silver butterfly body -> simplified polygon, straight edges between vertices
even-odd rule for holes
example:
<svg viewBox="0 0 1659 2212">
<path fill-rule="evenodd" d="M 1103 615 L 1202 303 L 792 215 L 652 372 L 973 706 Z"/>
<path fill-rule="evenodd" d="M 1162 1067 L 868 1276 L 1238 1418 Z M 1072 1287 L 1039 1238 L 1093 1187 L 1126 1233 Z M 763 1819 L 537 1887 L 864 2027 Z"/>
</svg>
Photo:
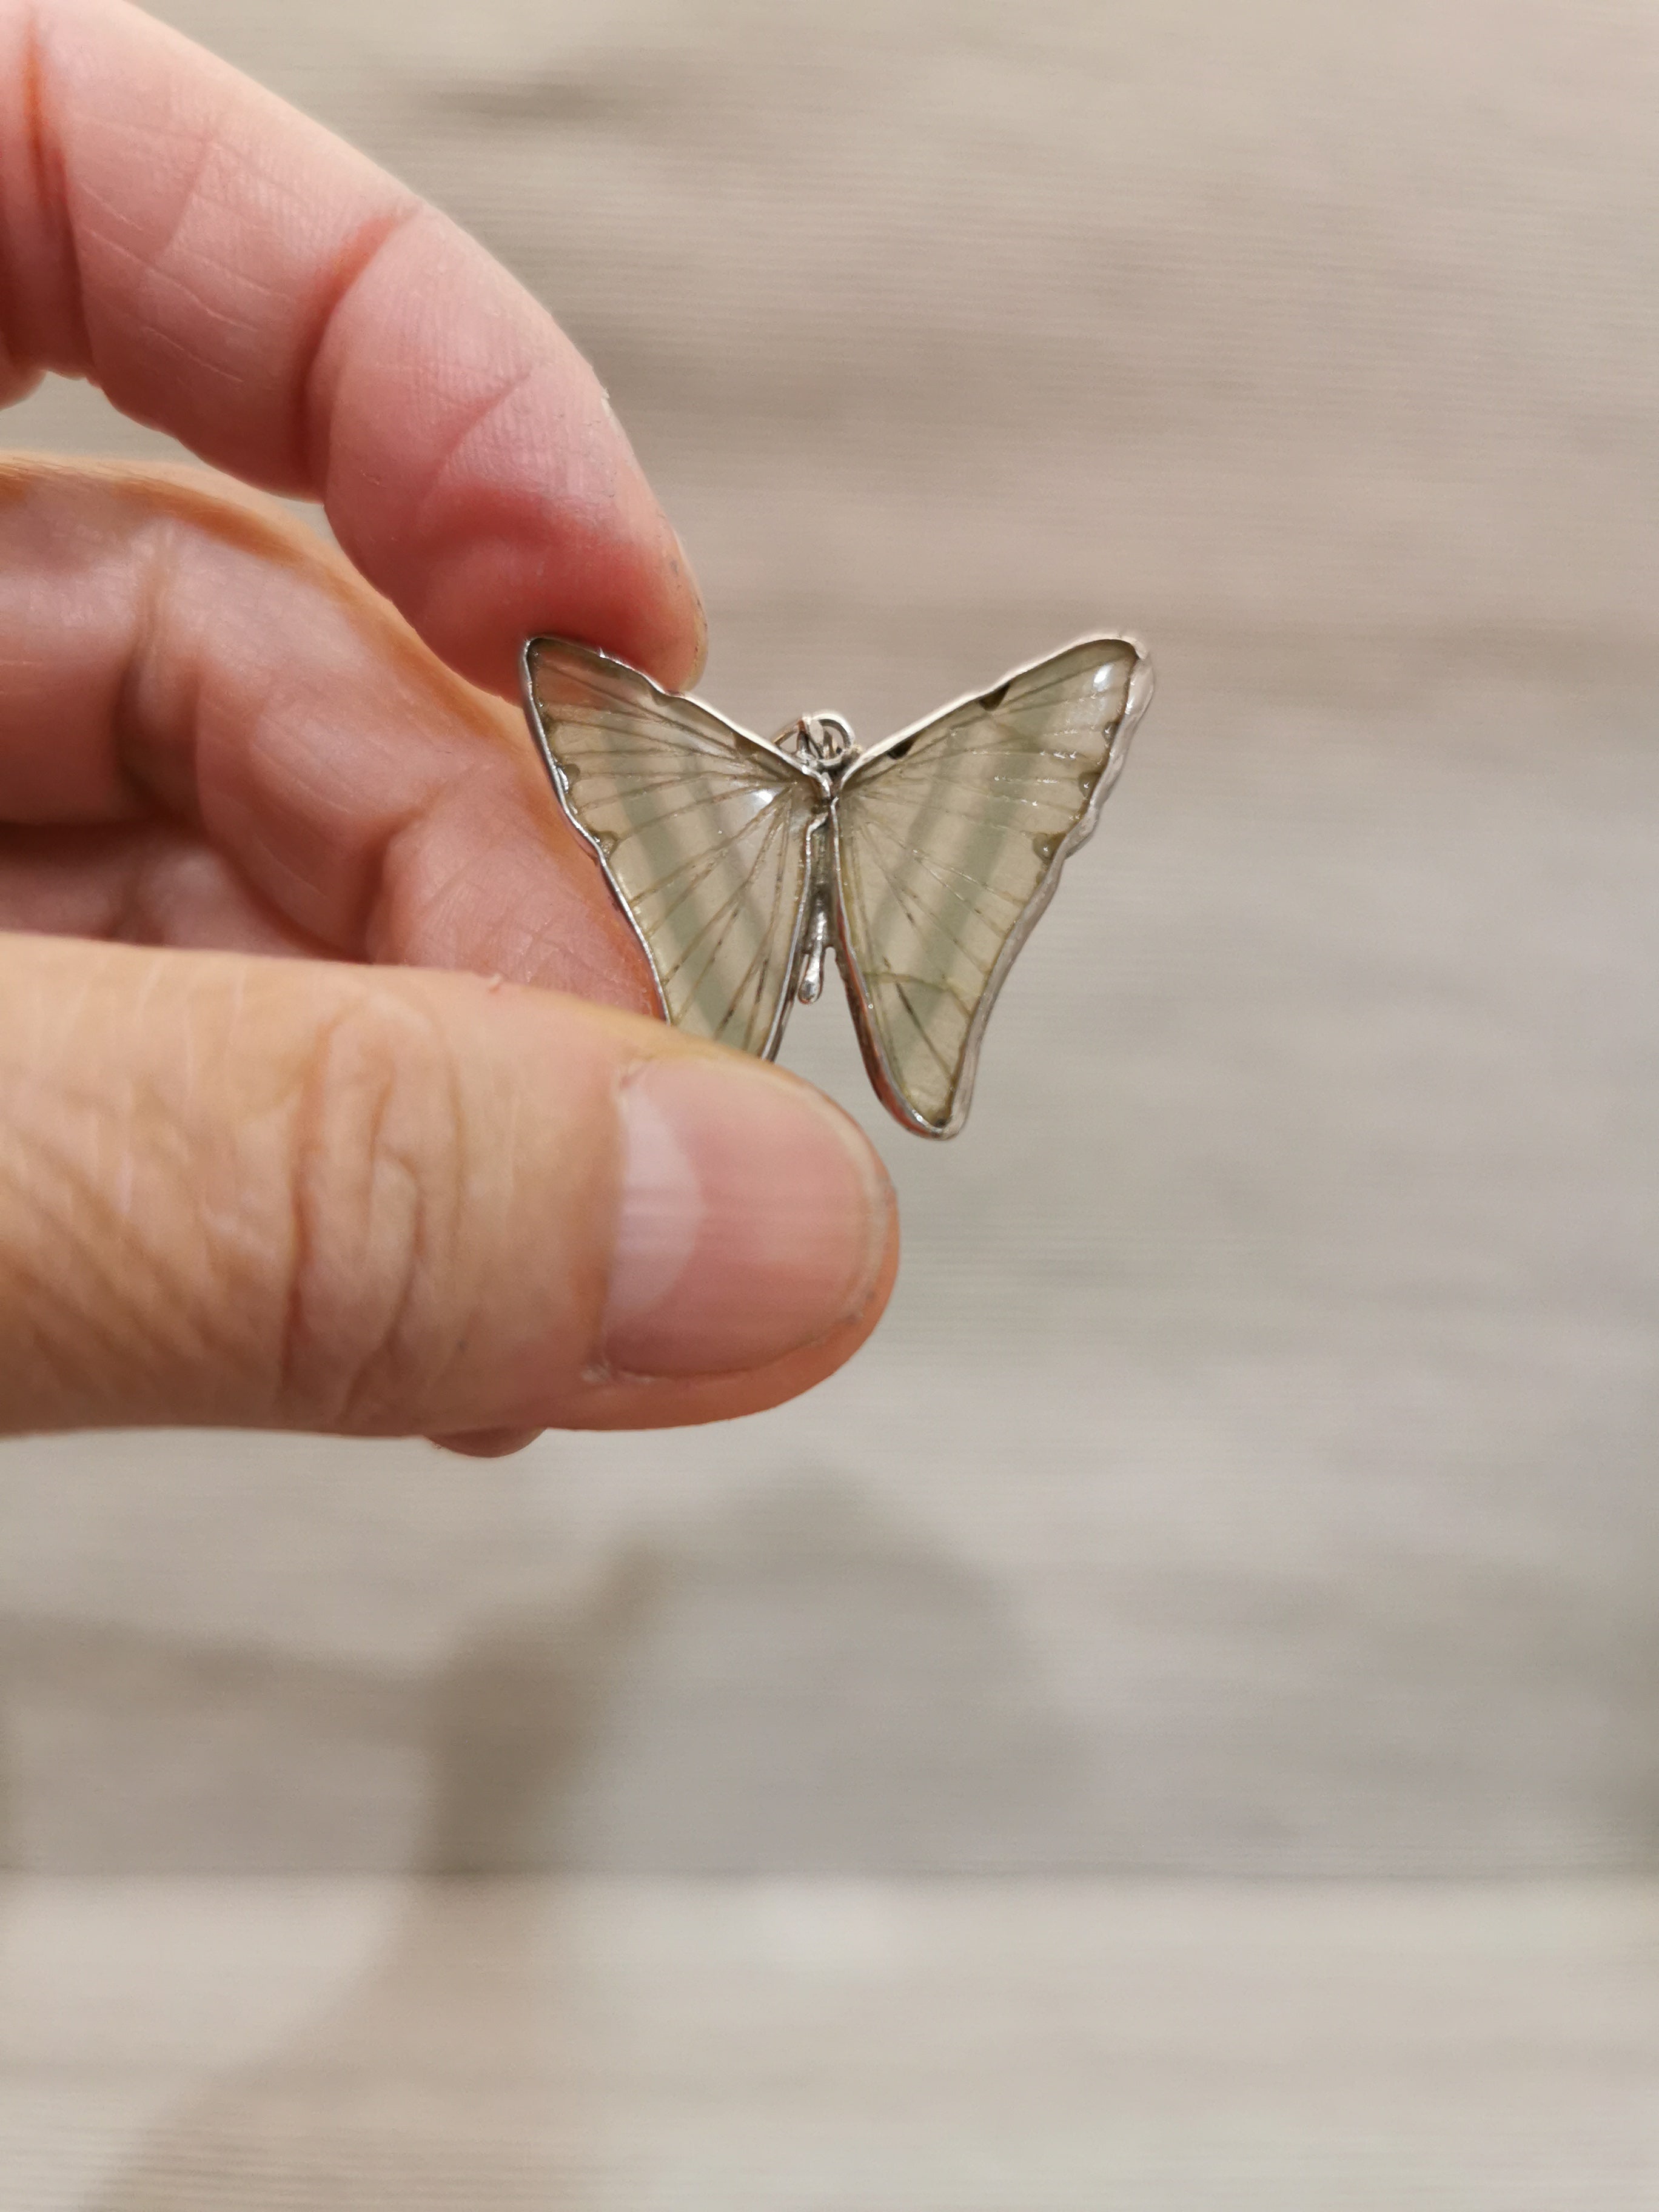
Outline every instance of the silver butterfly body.
<svg viewBox="0 0 1659 2212">
<path fill-rule="evenodd" d="M 884 1103 L 907 1129 L 940 1139 L 957 1133 L 967 1116 L 983 1030 L 1007 969 L 1054 892 L 1064 861 L 1091 833 L 1152 690 L 1151 665 L 1132 639 L 1087 638 L 864 750 L 838 715 L 808 715 L 766 741 L 607 655 L 561 639 L 532 638 L 523 652 L 524 697 L 532 730 L 565 815 L 593 850 L 649 963 L 663 1017 L 693 1033 L 767 1057 L 776 1055 L 792 1006 L 818 997 L 826 956 L 836 951 L 870 1079 Z"/>
</svg>

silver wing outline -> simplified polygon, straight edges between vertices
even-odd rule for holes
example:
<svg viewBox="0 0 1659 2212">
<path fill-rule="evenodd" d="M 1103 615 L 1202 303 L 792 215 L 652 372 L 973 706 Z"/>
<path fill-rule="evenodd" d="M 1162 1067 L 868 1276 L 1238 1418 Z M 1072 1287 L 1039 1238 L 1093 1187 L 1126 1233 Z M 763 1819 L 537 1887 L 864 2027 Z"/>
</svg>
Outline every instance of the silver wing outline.
<svg viewBox="0 0 1659 2212">
<path fill-rule="evenodd" d="M 530 725 L 564 814 L 594 854 L 649 963 L 663 1017 L 690 1033 L 769 1058 L 776 1054 L 788 1016 L 814 879 L 811 831 L 824 805 L 815 782 L 783 753 L 689 696 L 665 692 L 642 673 L 595 649 L 544 636 L 528 641 L 522 656 L 523 692 Z"/>
<path fill-rule="evenodd" d="M 1054 893 L 1065 861 L 1094 831 L 1101 806 L 1123 767 L 1133 729 L 1152 696 L 1152 667 L 1139 643 L 1130 637 L 1086 637 L 875 744 L 853 764 L 836 799 L 832 855 L 838 953 L 866 1070 L 883 1103 L 908 1129 L 939 1139 L 957 1134 L 967 1117 L 984 1029 L 1009 969 Z"/>
</svg>

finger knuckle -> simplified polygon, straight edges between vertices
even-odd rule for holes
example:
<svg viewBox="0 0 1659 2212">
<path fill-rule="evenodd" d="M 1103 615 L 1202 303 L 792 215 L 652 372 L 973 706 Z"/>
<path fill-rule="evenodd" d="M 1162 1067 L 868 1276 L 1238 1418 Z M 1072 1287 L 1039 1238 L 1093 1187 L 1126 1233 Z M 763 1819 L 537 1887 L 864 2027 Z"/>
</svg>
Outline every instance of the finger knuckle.
<svg viewBox="0 0 1659 2212">
<path fill-rule="evenodd" d="M 463 1086 L 453 1052 L 436 1020 L 407 1002 L 370 991 L 324 1028 L 311 1048 L 297 1093 L 290 1137 L 292 1212 L 288 1295 L 281 1335 L 278 1388 L 284 1419 L 299 1425 L 369 1433 L 420 1425 L 420 1407 L 436 1392 L 466 1333 L 455 1316 L 469 1139 Z"/>
</svg>

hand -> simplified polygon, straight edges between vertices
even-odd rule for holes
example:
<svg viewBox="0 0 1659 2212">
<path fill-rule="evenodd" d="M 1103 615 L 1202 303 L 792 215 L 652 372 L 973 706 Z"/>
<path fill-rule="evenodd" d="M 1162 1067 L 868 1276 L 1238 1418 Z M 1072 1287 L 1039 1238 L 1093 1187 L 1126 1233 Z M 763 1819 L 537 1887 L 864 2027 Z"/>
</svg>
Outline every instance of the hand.
<svg viewBox="0 0 1659 2212">
<path fill-rule="evenodd" d="M 0 462 L 0 1430 L 185 1422 L 430 1435 L 465 1449 L 507 1449 L 544 1425 L 646 1425 L 715 1419 L 778 1402 L 838 1366 L 874 1325 L 896 1266 L 890 1192 L 854 1126 L 805 1085 L 757 1063 L 688 1042 L 654 1020 L 640 954 L 544 787 L 510 695 L 521 639 L 539 629 L 587 639 L 678 684 L 701 665 L 702 618 L 681 555 L 590 372 L 554 325 L 476 244 L 314 125 L 118 0 L 0 0 L 0 404 L 49 370 L 81 376 L 250 486 L 322 501 L 345 559 L 268 500 L 197 472 L 15 457 Z"/>
</svg>

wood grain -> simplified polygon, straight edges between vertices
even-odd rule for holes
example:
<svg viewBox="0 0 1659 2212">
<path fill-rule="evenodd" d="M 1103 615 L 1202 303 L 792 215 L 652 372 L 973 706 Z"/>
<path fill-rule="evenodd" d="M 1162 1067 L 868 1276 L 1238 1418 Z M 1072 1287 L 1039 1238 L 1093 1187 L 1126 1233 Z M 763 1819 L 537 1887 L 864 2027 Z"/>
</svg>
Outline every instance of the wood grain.
<svg viewBox="0 0 1659 2212">
<path fill-rule="evenodd" d="M 1651 1887 L 877 1883 L 235 1882 L 25 1882 L 0 1891 L 0 2160 L 9 2212 L 864 2212 L 873 2204 L 928 2212 L 1320 2212 L 1442 2206 L 1460 2212 L 1638 2212 L 1659 2186 L 1652 2081 L 1659 2059 L 1659 1901 Z"/>
<path fill-rule="evenodd" d="M 1659 39 L 1640 5 L 1053 0 L 988 12 L 921 0 L 793 10 L 761 0 L 172 2 L 163 12 L 361 142 L 477 229 L 562 315 L 597 362 L 702 568 L 713 615 L 709 697 L 755 727 L 833 705 L 870 737 L 1090 627 L 1122 623 L 1150 638 L 1161 690 L 1121 791 L 1015 973 L 988 1036 L 970 1133 L 937 1152 L 878 1130 L 903 1188 L 908 1259 L 890 1322 L 857 1369 L 805 1403 L 720 1435 L 550 1441 L 516 1467 L 458 1469 L 410 1448 L 172 1437 L 21 1443 L 0 1455 L 0 1851 L 50 1869 L 1128 1869 L 1379 1873 L 1652 1869 L 1659 1845 L 1659 1498 L 1653 1442 L 1659 1405 L 1659 916 L 1651 854 L 1659 805 L 1659 407 L 1653 373 Z M 52 389 L 8 418 L 24 442 L 149 450 L 85 392 Z M 838 1006 L 793 1025 L 791 1056 L 852 1102 L 864 1085 Z"/>
</svg>

